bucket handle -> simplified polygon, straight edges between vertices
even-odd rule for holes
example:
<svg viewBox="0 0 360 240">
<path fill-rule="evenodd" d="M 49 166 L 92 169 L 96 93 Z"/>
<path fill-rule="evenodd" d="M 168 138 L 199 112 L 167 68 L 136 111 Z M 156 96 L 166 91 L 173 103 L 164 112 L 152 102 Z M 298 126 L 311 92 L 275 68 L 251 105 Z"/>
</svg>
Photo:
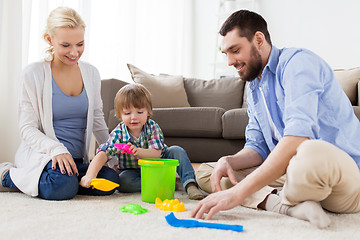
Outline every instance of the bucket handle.
<svg viewBox="0 0 360 240">
<path fill-rule="evenodd" d="M 138 160 L 139 163 L 143 163 L 156 164 L 162 165 L 165 163 L 162 161 L 155 161 L 141 160 L 142 159 Z"/>
</svg>

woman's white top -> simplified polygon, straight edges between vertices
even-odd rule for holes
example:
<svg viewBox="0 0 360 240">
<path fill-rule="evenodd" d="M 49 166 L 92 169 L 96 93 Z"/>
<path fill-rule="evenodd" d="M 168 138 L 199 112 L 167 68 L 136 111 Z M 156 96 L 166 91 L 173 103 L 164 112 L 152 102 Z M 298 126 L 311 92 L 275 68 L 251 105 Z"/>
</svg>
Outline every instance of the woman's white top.
<svg viewBox="0 0 360 240">
<path fill-rule="evenodd" d="M 39 178 L 46 164 L 55 156 L 64 153 L 69 153 L 67 149 L 55 136 L 53 125 L 52 96 L 52 76 L 50 62 L 42 61 L 27 66 L 22 72 L 19 90 L 18 112 L 19 128 L 21 143 L 15 155 L 15 168 L 10 169 L 10 176 L 15 185 L 23 192 L 32 196 L 38 196 L 38 184 Z M 103 116 L 101 94 L 101 80 L 98 70 L 93 66 L 84 62 L 78 62 L 88 99 L 87 129 L 85 135 L 85 143 L 84 162 L 89 162 L 88 154 L 92 132 L 98 143 L 105 143 L 108 137 L 108 129 Z"/>
</svg>

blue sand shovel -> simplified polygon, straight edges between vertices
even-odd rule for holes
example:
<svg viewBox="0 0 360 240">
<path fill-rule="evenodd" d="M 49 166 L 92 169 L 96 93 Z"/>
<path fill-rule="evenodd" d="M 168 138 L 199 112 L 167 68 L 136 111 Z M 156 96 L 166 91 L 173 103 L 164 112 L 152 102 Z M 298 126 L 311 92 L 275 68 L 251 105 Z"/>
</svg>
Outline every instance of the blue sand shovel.
<svg viewBox="0 0 360 240">
<path fill-rule="evenodd" d="M 201 227 L 217 229 L 226 230 L 230 230 L 238 232 L 243 232 L 243 226 L 241 225 L 220 224 L 216 223 L 201 222 L 196 220 L 177 219 L 173 213 L 172 211 L 171 213 L 166 216 L 165 217 L 168 224 L 174 227 L 183 227 L 188 228 Z"/>
</svg>

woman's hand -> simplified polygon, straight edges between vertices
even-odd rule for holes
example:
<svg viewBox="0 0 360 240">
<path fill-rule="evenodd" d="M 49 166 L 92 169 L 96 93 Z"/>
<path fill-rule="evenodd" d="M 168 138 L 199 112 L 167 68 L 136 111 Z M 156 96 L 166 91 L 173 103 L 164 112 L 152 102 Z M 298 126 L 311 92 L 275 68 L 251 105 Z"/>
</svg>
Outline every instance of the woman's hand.
<svg viewBox="0 0 360 240">
<path fill-rule="evenodd" d="M 71 155 L 68 153 L 64 153 L 54 156 L 52 159 L 52 169 L 54 170 L 56 169 L 56 165 L 58 165 L 60 170 L 62 174 L 66 174 L 66 173 L 70 176 L 72 176 L 74 173 L 77 177 L 79 175 L 75 162 Z"/>
</svg>

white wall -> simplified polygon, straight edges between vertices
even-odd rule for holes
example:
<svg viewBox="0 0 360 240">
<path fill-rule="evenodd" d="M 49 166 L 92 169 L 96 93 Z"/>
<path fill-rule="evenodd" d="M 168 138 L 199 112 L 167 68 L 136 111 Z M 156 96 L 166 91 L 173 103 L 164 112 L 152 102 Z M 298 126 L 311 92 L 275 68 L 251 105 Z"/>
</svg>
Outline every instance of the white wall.
<svg viewBox="0 0 360 240">
<path fill-rule="evenodd" d="M 360 66 L 360 1 L 356 0 L 344 0 L 340 1 L 334 0 L 254 0 L 255 10 L 264 17 L 268 24 L 273 44 L 278 48 L 289 47 L 298 47 L 307 48 L 315 52 L 327 61 L 332 68 L 350 68 Z M 214 77 L 212 70 L 216 48 L 217 22 L 219 1 L 196 0 L 197 4 L 196 12 L 195 43 L 195 48 L 194 57 L 196 65 L 194 75 L 200 78 L 209 79 Z M 244 8 L 249 8 L 248 0 L 243 3 Z M 238 7 L 235 11 L 241 8 L 241 3 L 238 3 Z"/>
<path fill-rule="evenodd" d="M 313 51 L 322 57 L 329 63 L 332 68 L 348 68 L 360 66 L 360 1 L 356 0 L 291 0 L 259 0 L 259 11 L 267 21 L 274 45 L 278 47 L 304 47 Z"/>
</svg>

